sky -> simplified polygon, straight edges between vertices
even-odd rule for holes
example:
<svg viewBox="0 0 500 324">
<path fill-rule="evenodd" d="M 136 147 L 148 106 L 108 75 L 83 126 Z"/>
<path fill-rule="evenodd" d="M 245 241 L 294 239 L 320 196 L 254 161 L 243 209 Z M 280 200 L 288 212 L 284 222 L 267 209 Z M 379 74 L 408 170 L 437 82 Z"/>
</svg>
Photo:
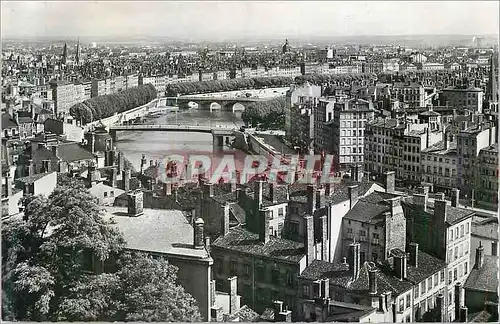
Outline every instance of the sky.
<svg viewBox="0 0 500 324">
<path fill-rule="evenodd" d="M 264 2 L 252 1 L 186 2 L 166 1 L 149 2 L 145 1 L 22 1 L 2 0 L 1 5 L 1 28 L 3 37 L 77 36 L 86 37 L 161 36 L 175 39 L 218 40 L 229 40 L 235 38 L 265 38 L 287 36 L 304 37 L 319 36 L 323 37 L 352 36 L 415 35 L 499 35 L 499 6 L 497 1 L 445 1 L 441 2 L 427 1 L 365 1 L 334 2 L 326 1 L 272 1 Z"/>
</svg>

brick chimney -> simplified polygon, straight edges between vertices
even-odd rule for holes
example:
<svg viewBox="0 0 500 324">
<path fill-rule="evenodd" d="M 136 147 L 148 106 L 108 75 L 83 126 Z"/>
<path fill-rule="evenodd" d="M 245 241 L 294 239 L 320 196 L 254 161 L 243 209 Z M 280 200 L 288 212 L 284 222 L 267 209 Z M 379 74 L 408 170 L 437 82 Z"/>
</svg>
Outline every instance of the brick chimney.
<svg viewBox="0 0 500 324">
<path fill-rule="evenodd" d="M 314 221 L 313 216 L 309 215 L 305 215 L 304 218 L 305 229 L 305 233 L 304 237 L 305 241 L 304 244 L 306 248 L 306 263 L 307 265 L 311 264 L 314 259 L 315 259 L 314 240 Z"/>
<path fill-rule="evenodd" d="M 394 256 L 394 267 L 395 275 L 398 279 L 402 280 L 407 278 L 407 259 L 405 254 L 401 253 L 396 256 Z"/>
<path fill-rule="evenodd" d="M 277 196 L 275 192 L 276 187 L 275 189 L 276 184 L 272 182 L 269 182 L 269 200 L 274 203 L 278 202 L 277 201 Z"/>
<path fill-rule="evenodd" d="M 348 258 L 349 270 L 351 271 L 352 275 L 352 279 L 353 281 L 357 279 L 359 275 L 361 265 L 360 264 L 360 244 L 354 242 L 349 245 L 348 250 Z"/>
<path fill-rule="evenodd" d="M 330 298 L 330 294 L 329 289 L 330 285 L 329 280 L 327 277 L 326 279 L 322 279 L 321 284 L 321 298 Z"/>
<path fill-rule="evenodd" d="M 119 173 L 121 174 L 124 170 L 125 165 L 124 164 L 124 156 L 123 152 L 119 151 L 118 154 L 117 168 Z"/>
<path fill-rule="evenodd" d="M 223 210 L 221 222 L 221 236 L 224 236 L 228 234 L 230 229 L 230 204 L 229 204 L 226 202 L 223 206 Z"/>
<path fill-rule="evenodd" d="M 368 276 L 369 294 L 372 295 L 376 295 L 377 293 L 377 278 L 376 273 L 377 275 L 377 270 L 375 264 L 372 264 L 368 270 Z"/>
<path fill-rule="evenodd" d="M 48 173 L 52 171 L 51 164 L 51 160 L 42 160 L 42 164 L 43 172 L 44 172 Z"/>
<path fill-rule="evenodd" d="M 274 321 L 277 322 L 291 322 L 291 318 L 292 312 L 286 309 L 283 309 L 283 302 L 281 301 L 275 301 L 274 304 Z"/>
<path fill-rule="evenodd" d="M 262 180 L 256 180 L 254 184 L 254 198 L 259 209 L 262 204 L 263 198 L 263 187 L 264 181 Z"/>
<path fill-rule="evenodd" d="M 321 246 L 322 252 L 321 257 L 322 261 L 329 261 L 329 257 L 328 240 L 328 220 L 327 215 L 323 215 L 320 217 L 321 231 Z"/>
<path fill-rule="evenodd" d="M 378 311 L 381 312 L 385 313 L 387 310 L 385 300 L 385 296 L 386 295 L 383 294 L 379 295 L 379 304 Z"/>
<path fill-rule="evenodd" d="M 117 183 L 117 176 L 116 169 L 112 168 L 110 173 L 109 174 L 109 186 L 114 187 L 116 187 Z"/>
<path fill-rule="evenodd" d="M 170 196 L 172 193 L 172 183 L 170 182 L 167 182 L 163 183 L 163 194 L 166 196 Z"/>
<path fill-rule="evenodd" d="M 484 263 L 484 246 L 483 248 L 482 243 L 480 240 L 479 245 L 476 249 L 475 261 L 474 268 L 477 269 L 481 269 Z"/>
<path fill-rule="evenodd" d="M 464 306 L 462 306 L 461 308 L 460 306 L 459 318 L 459 322 L 467 322 L 468 314 L 468 307 Z"/>
<path fill-rule="evenodd" d="M 306 213 L 313 215 L 315 210 L 315 190 L 314 185 L 309 184 L 308 186 L 307 184 L 307 209 Z"/>
<path fill-rule="evenodd" d="M 259 233 L 259 241 L 265 244 L 268 243 L 270 238 L 269 227 L 270 211 L 261 209 L 259 211 L 259 226 L 260 224 Z"/>
<path fill-rule="evenodd" d="M 413 197 L 413 201 L 415 204 L 423 207 L 424 211 L 427 211 L 428 198 L 429 197 L 424 194 L 414 194 Z"/>
<path fill-rule="evenodd" d="M 395 191 L 395 172 L 393 171 L 388 171 L 386 172 L 385 173 L 385 184 L 386 192 L 389 193 L 394 193 Z"/>
<path fill-rule="evenodd" d="M 203 249 L 204 247 L 204 222 L 202 218 L 197 218 L 194 224 L 194 244 L 193 244 L 195 249 Z"/>
<path fill-rule="evenodd" d="M 324 187 L 325 191 L 325 196 L 328 197 L 332 195 L 333 193 L 333 185 L 329 183 L 325 183 Z"/>
<path fill-rule="evenodd" d="M 125 191 L 129 191 L 130 189 L 130 188 L 131 170 L 126 170 L 122 171 L 122 189 Z"/>
<path fill-rule="evenodd" d="M 213 197 L 214 195 L 214 188 L 212 183 L 205 182 L 204 184 L 203 182 L 202 188 L 204 197 Z"/>
<path fill-rule="evenodd" d="M 229 312 L 231 315 L 235 313 L 239 310 L 237 291 L 237 278 L 238 277 L 234 276 L 230 278 L 228 278 L 229 288 L 230 286 L 229 296 L 230 294 Z"/>
<path fill-rule="evenodd" d="M 435 200 L 434 203 L 434 217 L 437 221 L 438 219 L 440 223 L 444 223 L 446 220 L 446 201 L 444 200 Z"/>
<path fill-rule="evenodd" d="M 34 175 L 35 174 L 34 169 L 35 169 L 34 164 L 32 159 L 30 159 L 27 166 L 27 176 L 31 176 L 30 177 Z"/>
<path fill-rule="evenodd" d="M 10 176 L 8 175 L 4 177 L 5 181 L 5 188 L 4 195 L 5 197 L 9 197 L 12 196 L 12 180 Z"/>
<path fill-rule="evenodd" d="M 451 206 L 454 207 L 459 207 L 460 205 L 459 200 L 460 194 L 460 190 L 458 188 L 454 188 L 452 189 Z"/>
<path fill-rule="evenodd" d="M 437 318 L 438 316 L 437 320 L 440 322 L 447 322 L 446 316 L 447 314 L 445 307 L 444 296 L 443 294 L 438 294 L 437 298 L 436 296 L 436 300 Z"/>
<path fill-rule="evenodd" d="M 461 283 L 457 282 L 455 285 L 454 289 L 455 289 L 454 293 L 455 313 L 455 318 L 457 321 L 460 317 L 460 309 L 464 304 L 464 291 Z"/>
<path fill-rule="evenodd" d="M 418 243 L 413 242 L 409 244 L 409 251 L 410 265 L 414 267 L 418 267 Z"/>
<path fill-rule="evenodd" d="M 348 187 L 348 192 L 350 205 L 350 209 L 352 209 L 354 207 L 358 200 L 358 185 L 353 185 Z"/>
<path fill-rule="evenodd" d="M 128 215 L 131 217 L 135 217 L 139 216 L 143 214 L 143 192 L 139 190 L 134 191 L 130 192 L 127 194 L 128 200 Z"/>
</svg>

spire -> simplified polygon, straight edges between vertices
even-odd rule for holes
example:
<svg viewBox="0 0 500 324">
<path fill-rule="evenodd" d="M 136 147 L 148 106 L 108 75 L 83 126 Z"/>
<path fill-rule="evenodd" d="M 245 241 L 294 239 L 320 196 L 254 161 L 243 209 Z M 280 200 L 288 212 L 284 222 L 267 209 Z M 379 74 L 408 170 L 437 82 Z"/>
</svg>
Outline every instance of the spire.
<svg viewBox="0 0 500 324">
<path fill-rule="evenodd" d="M 62 53 L 63 57 L 62 62 L 64 64 L 66 64 L 67 58 L 67 43 L 65 43 L 64 46 L 63 51 L 63 55 Z"/>
<path fill-rule="evenodd" d="M 76 61 L 77 65 L 79 65 L 80 57 L 80 52 L 79 41 L 79 37 L 78 39 L 77 45 L 76 56 Z"/>
</svg>

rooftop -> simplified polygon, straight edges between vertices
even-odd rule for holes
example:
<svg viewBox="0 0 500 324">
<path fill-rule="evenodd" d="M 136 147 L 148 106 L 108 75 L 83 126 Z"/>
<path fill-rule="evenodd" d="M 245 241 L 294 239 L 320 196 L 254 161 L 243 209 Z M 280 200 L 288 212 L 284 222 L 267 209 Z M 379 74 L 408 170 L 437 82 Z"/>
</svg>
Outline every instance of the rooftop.
<svg viewBox="0 0 500 324">
<path fill-rule="evenodd" d="M 451 207 L 453 206 L 446 204 L 446 224 L 450 226 L 454 225 L 466 219 L 471 218 L 475 214 L 474 210 L 456 207 Z M 434 201 L 427 201 L 427 210 L 426 214 L 429 218 L 433 217 L 434 213 Z M 402 200 L 402 204 L 406 204 L 408 206 L 419 206 L 415 201 L 413 196 L 409 196 L 411 197 L 406 197 Z"/>
<path fill-rule="evenodd" d="M 40 173 L 33 175 L 15 179 L 16 182 L 20 182 L 26 184 L 31 184 L 38 180 L 39 180 L 52 173 Z"/>
<path fill-rule="evenodd" d="M 456 154 L 457 144 L 456 142 L 450 142 L 448 143 L 448 147 L 445 151 L 444 146 L 444 141 L 439 141 L 433 145 L 421 151 L 423 153 L 430 153 L 444 155 L 454 155 Z"/>
<path fill-rule="evenodd" d="M 113 219 L 116 226 L 124 236 L 128 249 L 156 253 L 182 256 L 200 259 L 205 259 L 210 257 L 209 253 L 204 249 L 193 249 L 194 236 L 194 232 L 193 228 L 188 222 L 181 211 L 174 210 L 144 209 L 144 214 L 137 217 L 129 217 L 127 208 L 117 207 L 105 207 L 105 213 L 104 218 L 107 220 Z"/>
<path fill-rule="evenodd" d="M 383 214 L 391 210 L 390 204 L 386 201 L 392 198 L 399 197 L 399 195 L 376 191 L 365 197 L 360 198 L 354 206 L 343 218 L 362 222 L 375 224 L 380 222 L 384 219 Z"/>
<path fill-rule="evenodd" d="M 494 256 L 484 255 L 484 263 L 480 269 L 473 268 L 470 273 L 463 287 L 467 290 L 479 291 L 483 292 L 498 293 L 498 266 L 499 256 Z"/>
<path fill-rule="evenodd" d="M 212 247 L 216 247 L 229 250 L 236 251 L 241 253 L 264 257 L 297 263 L 305 256 L 304 244 L 290 240 L 271 236 L 266 244 L 262 243 L 259 239 L 259 235 L 251 232 L 244 228 L 238 227 L 230 230 L 228 234 L 224 236 L 221 236 L 213 242 Z"/>
</svg>

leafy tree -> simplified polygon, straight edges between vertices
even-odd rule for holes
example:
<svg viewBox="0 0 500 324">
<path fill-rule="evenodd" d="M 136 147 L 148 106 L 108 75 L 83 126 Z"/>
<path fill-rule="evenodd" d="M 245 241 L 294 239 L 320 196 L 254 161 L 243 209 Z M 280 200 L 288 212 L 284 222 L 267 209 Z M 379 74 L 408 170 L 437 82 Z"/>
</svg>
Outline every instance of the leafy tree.
<svg viewBox="0 0 500 324">
<path fill-rule="evenodd" d="M 2 241 L 2 310 L 3 320 L 46 321 L 64 320 L 69 321 L 97 320 L 102 321 L 194 321 L 200 318 L 195 300 L 176 283 L 176 268 L 163 259 L 157 260 L 142 254 L 132 255 L 124 251 L 125 243 L 120 233 L 108 222 L 103 219 L 97 199 L 90 194 L 82 184 L 60 176 L 59 185 L 48 198 L 41 196 L 29 196 L 23 200 L 25 219 L 16 218 L 3 222 Z M 104 269 L 94 269 L 88 265 L 89 257 L 93 257 L 97 264 L 105 264 Z"/>
</svg>

